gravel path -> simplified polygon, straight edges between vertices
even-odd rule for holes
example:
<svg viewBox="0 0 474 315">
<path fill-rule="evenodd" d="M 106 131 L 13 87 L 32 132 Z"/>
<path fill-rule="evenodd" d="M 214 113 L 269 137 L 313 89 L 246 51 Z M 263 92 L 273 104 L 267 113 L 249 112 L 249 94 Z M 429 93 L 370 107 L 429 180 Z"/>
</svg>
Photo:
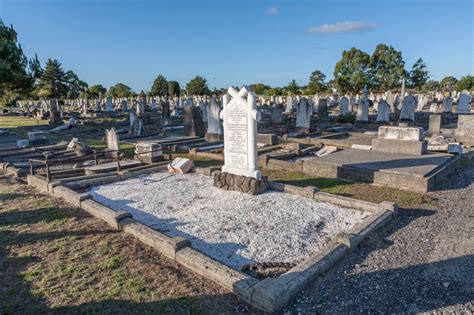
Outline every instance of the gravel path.
<svg viewBox="0 0 474 315">
<path fill-rule="evenodd" d="M 319 250 L 336 234 L 348 230 L 369 214 L 363 212 L 342 208 L 332 204 L 319 202 L 306 198 L 285 193 L 270 191 L 257 196 L 214 188 L 211 177 L 194 174 L 183 175 L 163 173 L 157 173 L 147 176 L 92 188 L 91 193 L 94 199 L 116 210 L 130 211 L 136 219 L 170 236 L 182 236 L 191 240 L 194 246 L 208 255 L 236 269 L 240 269 L 244 264 L 256 262 L 297 262 L 308 257 L 312 253 Z"/>
<path fill-rule="evenodd" d="M 307 288 L 283 311 L 288 314 L 309 314 L 313 313 L 324 314 L 358 313 L 369 314 L 439 312 L 474 314 L 474 161 L 470 161 L 469 165 L 462 167 L 442 185 L 442 190 L 430 194 L 437 199 L 433 209 L 402 209 L 399 219 L 384 230 L 375 234 L 342 262 L 336 271 Z"/>
</svg>

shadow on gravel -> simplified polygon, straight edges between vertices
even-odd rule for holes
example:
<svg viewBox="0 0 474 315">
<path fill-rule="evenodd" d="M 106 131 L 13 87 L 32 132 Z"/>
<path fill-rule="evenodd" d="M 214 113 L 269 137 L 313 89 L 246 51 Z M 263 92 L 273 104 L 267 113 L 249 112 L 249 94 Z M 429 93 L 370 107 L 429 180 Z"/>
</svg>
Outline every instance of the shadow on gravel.
<svg viewBox="0 0 474 315">
<path fill-rule="evenodd" d="M 435 211 L 424 209 L 400 209 L 398 218 L 389 225 L 373 234 L 356 248 L 353 253 L 340 262 L 337 267 L 322 279 L 306 289 L 304 294 L 296 297 L 296 301 L 307 301 L 295 307 L 303 309 L 307 308 L 314 312 L 323 314 L 340 313 L 366 314 L 371 313 L 414 313 L 445 309 L 455 305 L 464 305 L 474 302 L 474 255 L 468 255 L 421 264 L 411 264 L 404 262 L 399 268 L 383 269 L 384 259 L 383 250 L 395 244 L 388 238 L 410 224 L 417 224 L 416 220 L 422 217 L 434 215 Z M 365 264 L 367 257 L 377 251 L 379 270 L 371 271 L 369 266 Z M 403 239 L 399 239 L 395 250 L 400 251 L 402 256 L 405 249 Z M 418 241 L 421 250 L 426 241 L 421 234 Z M 406 240 L 407 246 L 412 246 L 412 240 Z M 397 265 L 397 262 L 390 262 L 389 265 Z M 334 282 L 338 283 L 336 290 Z"/>
</svg>

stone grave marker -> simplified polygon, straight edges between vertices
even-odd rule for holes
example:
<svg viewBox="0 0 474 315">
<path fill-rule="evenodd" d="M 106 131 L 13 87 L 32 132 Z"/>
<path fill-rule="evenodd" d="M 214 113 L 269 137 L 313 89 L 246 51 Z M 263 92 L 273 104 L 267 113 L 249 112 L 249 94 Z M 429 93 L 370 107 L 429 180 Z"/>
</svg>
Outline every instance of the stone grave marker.
<svg viewBox="0 0 474 315">
<path fill-rule="evenodd" d="M 286 100 L 286 105 L 285 112 L 288 113 L 292 113 L 294 105 L 294 100 L 292 96 L 288 96 Z"/>
<path fill-rule="evenodd" d="M 442 117 L 441 114 L 431 114 L 429 117 L 429 128 L 428 132 L 431 134 L 438 134 L 440 133 Z"/>
<path fill-rule="evenodd" d="M 199 107 L 195 106 L 186 106 L 184 109 L 184 116 L 183 120 L 184 128 L 184 132 L 186 136 L 192 136 L 203 137 L 205 136 L 204 125 L 202 120 L 201 111 Z"/>
<path fill-rule="evenodd" d="M 377 115 L 376 122 L 388 122 L 391 120 L 389 119 L 390 113 L 390 106 L 386 101 L 382 99 L 379 103 L 378 106 L 378 111 Z"/>
<path fill-rule="evenodd" d="M 108 96 L 106 99 L 106 111 L 109 112 L 113 112 L 114 110 L 114 109 L 112 101 L 112 96 Z"/>
<path fill-rule="evenodd" d="M 297 108 L 296 125 L 296 129 L 303 132 L 309 133 L 311 128 L 312 107 L 309 103 L 306 98 L 302 98 L 298 104 L 297 105 L 296 110 Z"/>
<path fill-rule="evenodd" d="M 348 113 L 349 111 L 349 99 L 345 96 L 341 98 L 339 102 L 339 113 L 340 115 L 344 115 Z"/>
<path fill-rule="evenodd" d="M 414 114 L 416 109 L 417 103 L 416 99 L 413 95 L 409 95 L 404 98 L 403 98 L 399 121 L 414 121 Z"/>
<path fill-rule="evenodd" d="M 470 113 L 470 108 L 471 94 L 467 91 L 465 90 L 460 93 L 457 108 L 456 113 L 464 114 L 469 113 Z"/>
<path fill-rule="evenodd" d="M 119 137 L 114 127 L 113 126 L 110 130 L 106 129 L 106 135 L 107 149 L 113 151 L 118 151 L 119 149 Z"/>
<path fill-rule="evenodd" d="M 225 163 L 221 171 L 240 176 L 251 177 L 257 179 L 261 179 L 262 175 L 258 168 L 257 149 L 257 122 L 262 118 L 260 113 L 256 108 L 255 97 L 248 87 L 243 87 L 240 91 L 236 91 L 233 87 L 229 87 L 228 94 L 224 95 L 223 109 L 220 115 L 223 120 L 224 132 L 224 147 Z"/>
<path fill-rule="evenodd" d="M 222 126 L 221 122 L 219 118 L 220 107 L 216 99 L 216 95 L 212 95 L 210 102 L 207 119 L 208 121 L 207 132 L 205 136 L 206 141 L 210 142 L 219 141 L 223 140 L 223 133 Z"/>
</svg>

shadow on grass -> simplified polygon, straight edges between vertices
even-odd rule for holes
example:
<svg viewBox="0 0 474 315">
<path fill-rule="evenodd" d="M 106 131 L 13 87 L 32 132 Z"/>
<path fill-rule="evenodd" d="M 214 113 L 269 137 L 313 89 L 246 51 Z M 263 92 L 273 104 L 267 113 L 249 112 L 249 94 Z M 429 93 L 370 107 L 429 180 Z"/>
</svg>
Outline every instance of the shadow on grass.
<svg viewBox="0 0 474 315">
<path fill-rule="evenodd" d="M 28 197 L 28 195 L 26 194 L 14 192 L 8 192 L 4 193 L 0 193 L 0 202 L 5 201 L 7 201 L 17 199 L 17 200 L 21 198 Z"/>
<path fill-rule="evenodd" d="M 293 180 L 276 180 L 279 182 L 293 185 L 301 187 L 314 186 L 319 188 L 324 191 L 325 190 L 341 189 L 346 186 L 350 186 L 355 184 L 353 182 L 345 181 L 334 179 L 323 178 L 317 177 L 312 178 L 308 178 Z"/>
</svg>

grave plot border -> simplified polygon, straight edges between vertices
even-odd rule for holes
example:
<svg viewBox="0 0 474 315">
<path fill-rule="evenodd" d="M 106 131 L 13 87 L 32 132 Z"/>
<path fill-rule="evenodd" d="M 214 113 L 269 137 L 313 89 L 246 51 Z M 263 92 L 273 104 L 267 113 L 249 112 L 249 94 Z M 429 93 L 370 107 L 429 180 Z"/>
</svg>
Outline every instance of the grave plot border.
<svg viewBox="0 0 474 315">
<path fill-rule="evenodd" d="M 104 221 L 110 226 L 115 229 L 131 235 L 145 244 L 150 246 L 169 259 L 173 260 L 193 272 L 221 286 L 234 294 L 252 306 L 263 311 L 272 313 L 281 310 L 306 285 L 331 268 L 373 232 L 387 223 L 397 215 L 398 206 L 390 202 L 374 203 L 321 192 L 317 187 L 299 187 L 292 185 L 269 181 L 270 188 L 284 193 L 288 193 L 362 211 L 370 212 L 369 216 L 346 233 L 340 233 L 331 239 L 329 243 L 321 250 L 313 253 L 306 259 L 276 279 L 270 278 L 259 280 L 249 275 L 231 268 L 206 255 L 193 247 L 191 241 L 181 237 L 170 237 L 135 220 L 130 213 L 122 211 L 118 212 L 93 200 L 88 193 L 80 193 L 67 186 L 67 182 L 52 182 L 48 183 L 44 177 L 37 175 L 28 175 L 28 184 L 36 187 L 57 197 L 62 198 L 73 205 L 81 208 L 92 215 Z M 140 175 L 145 172 L 138 171 L 125 174 L 112 176 L 114 181 L 119 181 Z M 197 173 L 209 176 L 220 169 L 219 167 L 195 168 Z M 152 172 L 163 170 L 163 166 L 143 171 Z M 90 179 L 95 184 L 99 184 L 98 177 Z M 102 180 L 110 181 L 111 176 L 103 176 Z"/>
</svg>

